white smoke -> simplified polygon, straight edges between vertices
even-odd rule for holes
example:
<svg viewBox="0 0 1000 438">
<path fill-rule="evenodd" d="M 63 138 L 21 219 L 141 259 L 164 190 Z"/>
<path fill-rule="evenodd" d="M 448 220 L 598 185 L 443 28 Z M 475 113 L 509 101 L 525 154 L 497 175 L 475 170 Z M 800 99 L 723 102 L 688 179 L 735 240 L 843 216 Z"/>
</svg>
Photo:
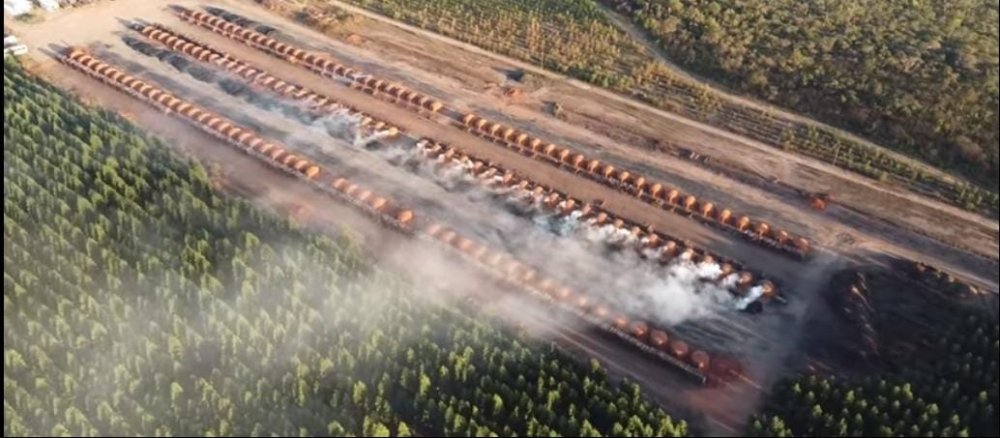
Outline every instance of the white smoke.
<svg viewBox="0 0 1000 438">
<path fill-rule="evenodd" d="M 333 137 L 347 140 L 355 147 L 363 147 L 380 140 L 390 137 L 394 133 L 388 130 L 371 130 L 361 126 L 362 116 L 358 114 L 350 114 L 349 110 L 345 107 L 340 107 L 317 120 L 325 129 L 328 135 Z"/>
<path fill-rule="evenodd" d="M 734 304 L 735 308 L 739 310 L 744 310 L 752 303 L 761 297 L 764 293 L 764 288 L 758 285 L 751 288 L 747 294 L 747 295 L 737 300 Z"/>
<path fill-rule="evenodd" d="M 581 224 L 580 219 L 583 214 L 580 210 L 575 210 L 568 214 L 556 217 L 553 221 L 551 216 L 547 217 L 549 220 L 549 226 L 552 232 L 559 236 L 566 236 L 578 231 Z M 560 204 L 560 208 L 562 208 L 564 204 Z"/>
<path fill-rule="evenodd" d="M 394 133 L 389 130 L 380 130 L 374 131 L 368 134 L 365 134 L 364 130 L 359 127 L 355 127 L 355 135 L 353 143 L 355 147 L 363 147 L 374 142 L 391 137 Z"/>
<path fill-rule="evenodd" d="M 389 147 L 378 150 L 387 158 L 413 160 L 417 172 L 433 178 L 446 189 L 468 186 L 471 192 L 485 193 L 499 200 L 534 224 L 537 231 L 524 233 L 522 242 L 506 242 L 515 253 L 543 242 L 559 249 L 561 260 L 544 260 L 543 269 L 565 280 L 582 292 L 606 302 L 613 308 L 666 327 L 690 321 L 720 317 L 726 313 L 744 309 L 763 295 L 763 288 L 756 286 L 740 299 L 733 295 L 740 277 L 737 273 L 723 274 L 722 266 L 714 261 L 693 263 L 693 253 L 680 249 L 675 258 L 664 266 L 660 261 L 665 249 L 661 246 L 649 248 L 647 238 L 639 239 L 626 227 L 617 227 L 608 220 L 599 225 L 594 217 L 584 219 L 580 210 L 563 213 L 564 202 L 559 203 L 557 208 L 547 208 L 543 202 L 544 196 L 536 197 L 534 190 L 514 184 L 505 186 L 503 173 L 477 177 L 469 171 L 474 164 L 470 159 L 446 158 L 442 155 L 432 158 L 423 148 L 427 143 L 420 143 L 415 147 Z"/>
<path fill-rule="evenodd" d="M 644 241 L 644 246 L 641 251 L 640 251 L 643 257 L 649 260 L 658 260 L 662 257 L 664 250 L 662 247 L 651 248 L 651 247 L 646 246 Z"/>
<path fill-rule="evenodd" d="M 720 285 L 726 288 L 731 288 L 735 287 L 738 281 L 739 275 L 735 273 L 731 273 L 724 278 L 720 283 Z"/>
<path fill-rule="evenodd" d="M 620 250 L 604 254 L 601 267 L 586 264 L 593 256 L 581 255 L 577 270 L 591 269 L 602 273 L 614 272 L 614 278 L 610 279 L 605 275 L 596 275 L 584 282 L 585 290 L 606 301 L 614 308 L 662 326 L 673 326 L 684 322 L 714 318 L 735 310 L 742 310 L 762 296 L 763 288 L 759 286 L 752 288 L 747 296 L 738 299 L 733 293 L 739 280 L 739 274 L 731 273 L 723 277 L 722 265 L 713 261 L 691 262 L 692 253 L 681 251 L 667 266 L 659 263 L 665 247 L 649 248 L 647 239 L 640 241 L 629 231 L 610 224 L 599 225 L 593 219 L 581 220 L 582 213 L 577 210 L 568 215 L 540 214 L 532 218 L 539 227 L 562 236 L 577 234 L 582 242 L 589 242 L 577 251 L 594 251 L 585 247 L 597 244 L 609 247 L 637 248 L 638 251 Z M 566 258 L 574 258 L 573 245 L 568 245 L 560 250 Z"/>
<path fill-rule="evenodd" d="M 346 109 L 342 108 L 332 112 L 318 120 L 327 131 L 328 135 L 338 138 L 348 138 L 353 139 L 356 135 L 359 119 L 355 116 L 350 115 Z"/>
<path fill-rule="evenodd" d="M 732 310 L 734 298 L 729 290 L 708 280 L 713 278 L 712 274 L 720 272 L 718 266 L 713 264 L 697 265 L 688 261 L 678 260 L 662 268 L 650 271 L 631 280 L 624 281 L 622 287 L 629 288 L 609 296 L 613 303 L 627 313 L 667 326 L 672 326 L 685 322 L 715 317 Z"/>
<path fill-rule="evenodd" d="M 439 184 L 449 190 L 453 190 L 461 185 L 468 183 L 467 174 L 462 168 L 461 166 L 446 166 L 441 167 L 434 173 L 435 179 Z"/>
<path fill-rule="evenodd" d="M 723 272 L 720 265 L 710 262 L 701 262 L 696 267 L 696 274 L 698 278 L 704 280 L 717 279 Z"/>
<path fill-rule="evenodd" d="M 397 165 L 409 162 L 417 156 L 414 149 L 392 148 L 387 148 L 382 150 L 382 153 L 386 160 L 391 163 Z"/>
<path fill-rule="evenodd" d="M 763 288 L 758 286 L 750 289 L 746 297 L 735 299 L 729 290 L 736 286 L 738 274 L 730 274 L 719 280 L 723 269 L 716 263 L 691 263 L 689 254 L 677 258 L 666 266 L 660 264 L 663 247 L 648 248 L 646 240 L 641 242 L 629 231 L 606 223 L 598 225 L 594 219 L 585 220 L 579 210 L 563 215 L 564 203 L 555 209 L 545 208 L 531 190 L 502 185 L 502 172 L 485 177 L 489 184 L 483 184 L 467 170 L 474 164 L 469 160 L 428 160 L 422 147 L 404 146 L 405 141 L 387 141 L 376 151 L 390 161 L 416 165 L 415 169 L 423 175 L 430 175 L 447 188 L 453 190 L 466 184 L 516 207 L 536 225 L 533 230 L 526 230 L 523 242 L 506 246 L 513 252 L 591 296 L 607 301 L 613 308 L 638 316 L 660 325 L 675 325 L 686 321 L 709 318 L 738 309 L 744 309 L 763 294 Z M 386 131 L 374 132 L 361 126 L 362 117 L 350 114 L 347 108 L 341 107 L 316 120 L 311 128 L 337 138 L 347 140 L 357 149 L 382 140 L 390 134 Z M 547 253 L 558 252 L 563 260 L 530 259 L 530 249 L 539 247 L 540 243 L 555 249 Z"/>
<path fill-rule="evenodd" d="M 619 229 L 610 224 L 598 225 L 592 220 L 587 223 L 589 225 L 584 233 L 586 239 L 592 242 L 597 242 L 614 243 L 617 239 Z"/>
</svg>

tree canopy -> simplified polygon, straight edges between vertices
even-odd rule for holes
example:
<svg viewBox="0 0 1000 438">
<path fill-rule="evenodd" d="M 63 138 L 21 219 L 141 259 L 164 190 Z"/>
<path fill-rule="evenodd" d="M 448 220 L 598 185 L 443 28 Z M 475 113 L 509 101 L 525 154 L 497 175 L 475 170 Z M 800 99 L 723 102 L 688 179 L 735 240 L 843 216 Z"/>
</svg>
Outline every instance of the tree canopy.
<svg viewBox="0 0 1000 438">
<path fill-rule="evenodd" d="M 914 329 L 911 323 L 887 310 L 885 301 L 901 295 L 922 293 L 914 290 L 902 291 L 874 290 L 873 294 L 892 292 L 888 296 L 870 301 L 880 345 L 886 350 L 876 370 L 866 369 L 864 378 L 848 376 L 839 378 L 817 375 L 792 378 L 778 383 L 771 391 L 762 413 L 751 419 L 748 434 L 755 436 L 996 436 L 1000 433 L 1000 417 L 998 413 L 998 361 L 1000 357 L 1000 326 L 994 316 L 980 308 L 970 309 L 955 303 L 938 305 L 953 308 L 937 312 L 932 328 Z M 907 311 L 924 322 L 926 317 L 913 307 L 906 307 Z M 876 278 L 873 284 L 881 286 L 884 282 Z"/>
<path fill-rule="evenodd" d="M 998 76 L 998 3 L 980 0 L 891 2 L 876 0 L 833 2 L 714 0 L 615 0 L 681 64 L 747 93 L 815 116 L 831 124 L 841 126 L 943 167 L 956 169 L 997 190 L 999 127 Z"/>
</svg>

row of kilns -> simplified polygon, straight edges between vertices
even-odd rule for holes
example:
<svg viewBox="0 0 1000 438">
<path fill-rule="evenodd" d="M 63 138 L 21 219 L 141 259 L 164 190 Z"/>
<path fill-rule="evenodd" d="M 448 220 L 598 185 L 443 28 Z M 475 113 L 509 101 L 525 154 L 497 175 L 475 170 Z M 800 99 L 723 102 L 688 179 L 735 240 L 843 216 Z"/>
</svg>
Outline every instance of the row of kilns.
<svg viewBox="0 0 1000 438">
<path fill-rule="evenodd" d="M 513 172 L 505 170 L 501 167 L 470 155 L 461 150 L 425 139 L 421 139 L 417 144 L 418 151 L 426 158 L 433 161 L 440 167 L 459 166 L 463 168 L 468 175 L 474 178 L 482 184 L 496 188 L 504 188 L 521 195 L 520 200 L 528 204 L 539 205 L 549 211 L 557 211 L 563 215 L 572 213 L 579 205 L 578 201 L 559 192 L 545 187 L 522 178 Z"/>
<path fill-rule="evenodd" d="M 647 346 L 687 362 L 702 373 L 710 366 L 710 357 L 708 353 L 691 347 L 684 341 L 671 336 L 662 330 L 651 329 L 646 322 L 629 320 L 625 315 L 610 310 L 608 306 L 586 295 L 580 294 L 550 278 L 540 275 L 537 271 L 501 252 L 493 251 L 483 244 L 463 236 L 454 230 L 438 223 L 432 223 L 422 231 L 425 236 L 450 246 L 471 260 L 493 271 L 501 274 L 507 280 L 519 284 L 603 325 L 635 339 Z"/>
<path fill-rule="evenodd" d="M 288 171 L 295 172 L 305 178 L 314 180 L 322 170 L 308 161 L 286 152 L 281 146 L 265 141 L 251 132 L 154 87 L 115 68 L 93 57 L 82 49 L 72 48 L 67 51 L 61 60 L 71 66 L 176 117 L 181 118 L 209 133 Z M 432 223 L 427 228 L 422 230 L 424 234 L 456 249 L 482 264 L 512 280 L 559 300 L 572 304 L 583 313 L 594 307 L 586 297 L 580 296 L 548 279 L 540 277 L 535 270 L 500 253 L 495 252 L 436 223 Z M 331 184 L 329 189 L 379 219 L 409 231 L 415 222 L 414 212 L 393 205 L 385 198 L 342 178 L 337 178 Z M 623 317 L 610 318 L 606 307 L 596 306 L 592 313 L 606 323 L 613 324 L 617 328 L 623 327 Z M 690 360 L 707 367 L 706 355 L 692 353 Z M 643 339 L 646 334 L 632 330 L 632 335 L 637 339 Z"/>
<path fill-rule="evenodd" d="M 471 177 L 494 190 L 498 189 L 511 192 L 524 201 L 536 204 L 551 212 L 562 215 L 575 215 L 581 224 L 596 228 L 613 227 L 623 239 L 617 244 L 624 245 L 631 243 L 641 256 L 648 258 L 653 257 L 662 264 L 668 264 L 676 260 L 719 265 L 719 273 L 717 277 L 705 280 L 716 282 L 739 294 L 746 293 L 754 284 L 754 275 L 731 262 L 725 261 L 705 251 L 681 244 L 674 238 L 615 216 L 600 208 L 580 201 L 553 189 L 548 188 L 494 164 L 470 155 L 461 150 L 422 138 L 416 146 L 423 156 L 441 166 L 461 166 Z M 771 281 L 764 280 L 759 283 L 766 299 L 772 297 L 778 292 Z"/>
<path fill-rule="evenodd" d="M 577 172 L 648 202 L 672 209 L 679 208 L 702 219 L 734 230 L 769 247 L 804 258 L 810 252 L 810 244 L 805 238 L 793 236 L 783 230 L 772 229 L 766 222 L 752 220 L 748 217 L 734 215 L 731 210 L 717 208 L 713 203 L 699 200 L 693 195 L 685 194 L 674 188 L 666 188 L 660 183 L 650 182 L 644 177 L 585 156 L 554 144 L 544 142 L 540 139 L 514 129 L 472 114 L 465 114 L 462 119 L 463 126 L 474 133 L 502 143 L 522 153 L 541 158 L 561 167 L 567 167 Z"/>
<path fill-rule="evenodd" d="M 463 116 L 463 124 L 481 134 L 503 142 L 524 152 L 540 155 L 560 165 L 565 165 L 644 200 L 671 208 L 679 207 L 708 221 L 736 231 L 768 247 L 805 258 L 810 250 L 810 244 L 805 238 L 790 235 L 784 230 L 773 230 L 766 222 L 756 222 L 745 216 L 736 217 L 730 210 L 719 210 L 710 202 L 698 202 L 694 196 L 682 194 L 675 189 L 666 189 L 659 183 L 650 183 L 642 176 L 632 174 L 625 170 L 618 170 L 613 166 L 557 146 L 471 114 Z M 317 54 L 304 51 L 213 15 L 178 7 L 180 18 L 295 63 L 300 63 L 321 76 L 344 78 L 353 86 L 373 94 L 384 95 L 399 103 L 436 112 L 444 106 L 441 102 L 396 83 L 386 81 L 337 63 Z"/>
<path fill-rule="evenodd" d="M 441 102 L 396 83 L 379 79 L 369 74 L 335 62 L 318 54 L 305 51 L 273 39 L 261 33 L 245 28 L 214 15 L 182 8 L 178 8 L 179 16 L 186 21 L 199 25 L 220 34 L 304 67 L 321 76 L 345 80 L 353 87 L 361 89 L 371 94 L 380 96 L 407 107 L 437 112 L 444 106 Z"/>
<path fill-rule="evenodd" d="M 804 238 L 791 235 L 783 230 L 773 230 L 766 222 L 756 222 L 745 216 L 737 216 L 727 209 L 718 210 L 711 202 L 700 202 L 692 195 L 685 195 L 674 189 L 664 189 L 663 184 L 647 182 L 646 178 L 584 156 L 566 149 L 471 114 L 466 114 L 462 121 L 464 125 L 483 135 L 499 140 L 526 153 L 540 155 L 562 166 L 566 166 L 649 202 L 659 204 L 672 209 L 678 207 L 707 221 L 733 230 L 768 247 L 804 258 L 810 253 L 810 243 Z M 438 112 L 444 105 L 440 102 L 396 83 L 386 81 L 337 63 L 317 54 L 304 51 L 213 15 L 178 7 L 180 18 L 295 63 L 300 63 L 321 76 L 344 78 L 353 86 L 374 94 L 387 96 L 398 103 Z"/>
<path fill-rule="evenodd" d="M 319 114 L 343 113 L 358 119 L 360 128 L 370 133 L 375 132 L 385 133 L 392 137 L 399 133 L 399 129 L 391 124 L 321 94 L 317 93 L 302 86 L 284 81 L 260 69 L 218 50 L 197 42 L 162 26 L 141 25 L 136 28 L 145 37 L 158 42 L 175 51 L 192 57 L 198 61 L 214 65 L 239 76 L 250 83 L 255 84 L 284 97 L 294 100 L 308 103 L 311 110 Z"/>
<path fill-rule="evenodd" d="M 82 49 L 70 48 L 62 59 L 66 63 L 155 107 L 182 119 L 210 134 L 263 159 L 271 165 L 309 180 L 315 180 L 322 170 L 318 165 L 287 151 L 280 145 L 266 141 L 249 130 L 242 128 L 227 120 L 195 106 L 127 74 L 95 58 Z M 340 178 L 331 183 L 331 188 L 350 202 L 367 211 L 375 217 L 405 230 L 409 229 L 414 218 L 412 211 L 395 206 L 386 198 Z"/>
<path fill-rule="evenodd" d="M 412 231 L 412 226 L 414 219 L 414 213 L 410 210 L 395 205 L 386 198 L 378 195 L 371 190 L 343 178 L 337 178 L 329 184 L 331 188 L 349 202 L 366 211 L 381 222 L 389 224 L 408 232 Z"/>
<path fill-rule="evenodd" d="M 85 73 L 152 105 L 161 110 L 175 115 L 205 132 L 245 151 L 266 157 L 269 163 L 283 170 L 312 180 L 321 172 L 320 167 L 305 159 L 294 154 L 289 153 L 282 147 L 264 140 L 251 131 L 237 126 L 232 122 L 176 97 L 171 94 L 123 72 L 106 63 L 95 58 L 82 49 L 70 48 L 60 60 Z"/>
</svg>

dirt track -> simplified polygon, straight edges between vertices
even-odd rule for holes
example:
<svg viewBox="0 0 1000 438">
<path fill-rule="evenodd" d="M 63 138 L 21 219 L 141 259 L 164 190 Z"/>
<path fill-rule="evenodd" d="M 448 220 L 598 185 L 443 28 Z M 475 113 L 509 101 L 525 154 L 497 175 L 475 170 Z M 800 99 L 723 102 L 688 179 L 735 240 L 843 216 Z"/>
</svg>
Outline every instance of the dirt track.
<svg viewBox="0 0 1000 438">
<path fill-rule="evenodd" d="M 714 337 L 720 332 L 730 337 L 721 344 L 755 356 L 750 375 L 764 385 L 781 373 L 783 360 L 795 347 L 798 336 L 791 336 L 816 298 L 816 289 L 832 269 L 848 261 L 839 254 L 823 254 L 805 266 L 677 215 L 659 210 L 588 180 L 552 168 L 481 139 L 328 80 L 207 31 L 181 22 L 163 8 L 163 4 L 137 0 L 121 0 L 58 13 L 38 25 L 13 24 L 16 33 L 33 48 L 52 49 L 56 46 L 83 45 L 140 76 L 274 138 L 278 138 L 320 162 L 345 171 L 369 185 L 396 194 L 399 199 L 438 216 L 536 265 L 561 267 L 560 252 L 571 248 L 556 238 L 531 230 L 531 224 L 468 192 L 446 189 L 419 173 L 408 172 L 387 162 L 379 153 L 356 148 L 318 129 L 305 127 L 284 116 L 257 108 L 125 46 L 119 37 L 128 33 L 120 20 L 143 19 L 158 22 L 261 66 L 280 77 L 303 84 L 400 125 L 409 133 L 455 144 L 583 199 L 604 199 L 608 208 L 748 264 L 783 281 L 794 301 L 790 307 L 761 318 L 740 314 L 679 329 L 684 333 Z M 775 223 L 806 235 L 832 233 L 840 237 L 821 242 L 856 260 L 878 255 L 888 246 L 897 254 L 920 253 L 994 285 L 997 273 L 974 257 L 905 235 L 906 245 L 897 246 L 869 235 L 871 220 L 859 214 L 856 223 L 841 224 L 843 213 L 836 210 L 825 216 L 806 211 L 760 189 L 744 185 L 679 159 L 650 153 L 636 155 L 636 149 L 543 115 L 536 108 L 547 94 L 559 95 L 562 102 L 579 102 L 567 106 L 602 110 L 596 102 L 565 85 L 554 84 L 514 106 L 474 88 L 484 75 L 497 75 L 480 56 L 452 51 L 449 59 L 466 67 L 457 70 L 468 83 L 444 75 L 439 66 L 425 71 L 418 69 L 441 57 L 424 51 L 440 47 L 428 42 L 426 47 L 391 26 L 372 26 L 362 48 L 326 39 L 309 30 L 242 3 L 215 2 L 228 9 L 278 27 L 291 39 L 325 50 L 368 70 L 394 79 L 535 134 L 596 154 L 599 158 L 662 178 L 700 196 L 765 217 L 778 217 Z M 405 246 L 411 256 L 421 257 L 419 251 L 399 242 L 361 216 L 322 197 L 179 122 L 68 69 L 42 54 L 34 53 L 35 69 L 56 83 L 100 104 L 132 116 L 137 122 L 203 160 L 221 164 L 231 184 L 268 206 L 308 205 L 310 218 L 355 229 L 385 255 Z M 755 405 L 751 400 L 759 394 L 744 387 L 727 389 L 725 394 L 685 386 L 672 377 L 638 378 L 664 399 L 684 393 L 683 403 L 708 413 L 721 432 L 733 433 Z M 572 329 L 553 327 L 561 342 L 576 345 L 632 377 L 669 372 L 635 359 L 599 339 L 574 334 Z M 638 126 L 688 138 L 695 135 L 721 142 L 714 134 L 677 131 L 666 121 L 651 122 L 652 114 Z M 590 272 L 580 272 L 580 284 L 605 273 L 600 256 L 583 255 Z M 623 116 L 619 131 L 626 131 L 637 116 L 625 116 L 622 107 L 610 103 L 603 123 Z M 381 39 L 391 40 L 385 53 L 375 52 Z M 714 409 L 704 408 L 708 399 L 719 400 Z M 858 244 L 849 244 L 842 234 L 851 234 Z M 398 50 L 412 47 L 416 52 L 404 55 Z M 202 2 L 184 1 L 186 6 L 195 7 Z M 88 26 L 68 25 L 79 20 Z"/>
</svg>

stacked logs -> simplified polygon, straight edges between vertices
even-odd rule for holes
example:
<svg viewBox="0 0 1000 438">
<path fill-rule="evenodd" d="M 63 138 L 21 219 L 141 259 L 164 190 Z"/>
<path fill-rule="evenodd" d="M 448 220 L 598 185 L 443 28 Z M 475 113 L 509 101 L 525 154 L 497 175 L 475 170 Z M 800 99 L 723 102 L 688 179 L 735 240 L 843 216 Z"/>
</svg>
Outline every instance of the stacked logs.
<svg viewBox="0 0 1000 438">
<path fill-rule="evenodd" d="M 210 14 L 177 7 L 178 15 L 182 19 L 280 58 L 302 66 L 321 76 L 343 80 L 353 87 L 361 89 L 373 95 L 385 98 L 400 105 L 419 110 L 425 110 L 435 113 L 444 108 L 442 103 L 423 94 L 407 88 L 397 83 L 380 79 L 375 76 L 338 63 L 325 56 L 305 51 L 273 39 L 263 34 Z"/>
<path fill-rule="evenodd" d="M 966 298 L 988 294 L 987 289 L 982 289 L 968 282 L 961 280 L 950 273 L 942 270 L 940 268 L 912 260 L 901 259 L 894 262 L 894 266 L 905 274 L 909 279 L 917 282 L 933 290 L 941 292 L 948 296 Z"/>
<path fill-rule="evenodd" d="M 214 65 L 238 76 L 249 82 L 276 93 L 283 97 L 308 104 L 311 110 L 322 115 L 337 113 L 345 113 L 358 119 L 361 129 L 371 132 L 385 133 L 390 136 L 398 135 L 399 129 L 385 121 L 299 85 L 282 80 L 261 69 L 202 43 L 196 41 L 160 25 L 136 25 L 135 29 L 144 36 L 160 43 L 174 51 L 187 55 L 201 62 Z"/>
</svg>

